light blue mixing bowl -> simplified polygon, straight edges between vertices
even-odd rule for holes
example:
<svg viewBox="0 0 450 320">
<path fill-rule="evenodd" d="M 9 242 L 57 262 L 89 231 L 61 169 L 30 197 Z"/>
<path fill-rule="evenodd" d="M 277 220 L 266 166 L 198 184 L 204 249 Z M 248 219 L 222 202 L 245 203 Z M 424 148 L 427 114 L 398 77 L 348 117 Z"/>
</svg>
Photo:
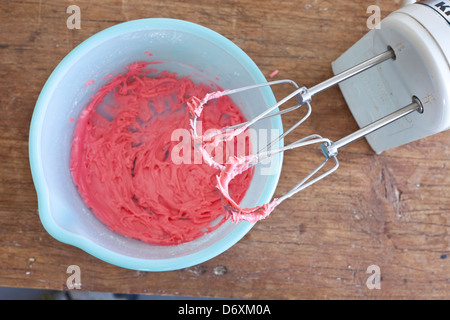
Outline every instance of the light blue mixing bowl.
<svg viewBox="0 0 450 320">
<path fill-rule="evenodd" d="M 104 30 L 84 41 L 65 57 L 53 72 L 44 86 L 36 104 L 31 123 L 29 141 L 29 155 L 32 174 L 37 193 L 40 218 L 45 229 L 57 240 L 77 247 L 106 262 L 129 269 L 149 271 L 164 271 L 184 268 L 204 262 L 225 251 L 237 242 L 252 228 L 253 224 L 243 222 L 236 224 L 227 222 L 215 231 L 190 242 L 174 246 L 151 245 L 125 237 L 112 231 L 99 221 L 82 200 L 72 180 L 69 168 L 72 138 L 78 116 L 98 89 L 107 82 L 106 76 L 123 72 L 125 66 L 137 61 L 160 61 L 164 63 L 155 66 L 162 71 L 176 72 L 180 76 L 190 75 L 194 81 L 213 81 L 223 88 L 234 88 L 266 81 L 259 69 L 245 53 L 229 40 L 210 29 L 184 21 L 168 19 L 143 19 L 123 23 Z M 264 204 L 271 200 L 278 182 L 282 163 L 282 155 L 272 158 L 270 173 L 264 175 L 262 166 L 257 168 L 249 189 L 241 205 L 248 207 Z M 252 118 L 276 102 L 271 90 L 266 88 L 231 96 L 247 118 Z M 282 130 L 281 118 L 277 116 L 257 123 L 254 128 L 266 130 L 270 133 L 270 129 Z M 90 80 L 94 80 L 95 84 L 84 85 Z M 146 51 L 151 52 L 153 56 L 149 56 Z"/>
</svg>

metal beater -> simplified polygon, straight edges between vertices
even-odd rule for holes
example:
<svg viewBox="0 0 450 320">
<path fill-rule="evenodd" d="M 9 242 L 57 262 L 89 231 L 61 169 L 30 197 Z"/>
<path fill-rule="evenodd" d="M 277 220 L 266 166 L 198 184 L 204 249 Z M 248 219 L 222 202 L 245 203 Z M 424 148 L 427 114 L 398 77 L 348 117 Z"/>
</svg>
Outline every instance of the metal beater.
<svg viewBox="0 0 450 320">
<path fill-rule="evenodd" d="M 232 165 L 239 170 L 230 175 L 230 168 L 214 163 L 217 168 L 221 169 L 221 177 L 225 176 L 227 183 L 221 188 L 225 210 L 230 213 L 234 221 L 245 220 L 255 222 L 266 217 L 280 203 L 329 175 L 340 166 L 337 157 L 339 149 L 388 125 L 413 113 L 421 114 L 409 122 L 413 124 L 407 127 L 392 128 L 380 134 L 375 141 L 368 141 L 375 151 L 379 152 L 450 128 L 450 106 L 449 102 L 450 90 L 450 18 L 450 0 L 445 1 L 423 1 L 409 5 L 393 13 L 382 21 L 380 29 L 371 31 L 333 64 L 336 75 L 325 81 L 310 88 L 300 87 L 292 80 L 281 80 L 218 92 L 206 97 L 199 102 L 202 107 L 208 100 L 249 90 L 286 83 L 295 87 L 293 92 L 256 117 L 242 124 L 224 128 L 213 134 L 206 136 L 199 136 L 196 131 L 196 123 L 201 111 L 196 113 L 191 110 L 193 134 L 195 141 L 222 141 L 231 139 L 259 120 L 284 114 L 306 105 L 306 115 L 255 155 L 235 159 Z M 263 159 L 288 150 L 318 143 L 324 156 L 323 162 L 283 196 L 263 206 L 249 209 L 241 208 L 229 198 L 227 191 L 228 182 L 238 173 L 248 169 Z M 313 96 L 337 84 L 339 84 L 349 107 L 361 129 L 337 141 L 332 141 L 316 134 L 308 136 L 283 147 L 269 150 L 270 147 L 294 130 L 311 115 L 311 101 Z M 363 56 L 384 46 L 384 51 L 340 72 L 336 72 L 357 56 Z M 392 107 L 393 111 L 375 121 L 360 125 L 372 116 L 370 107 L 380 106 L 387 110 Z M 372 85 L 362 85 L 356 80 L 349 84 L 354 76 L 372 70 L 367 81 Z M 411 103 L 399 109 L 394 106 L 397 98 L 409 96 Z M 296 105 L 279 112 L 278 108 L 293 98 L 296 98 Z M 372 92 L 373 88 L 385 88 L 384 96 L 380 98 Z M 322 170 L 331 158 L 334 162 L 332 169 Z M 394 93 L 391 89 L 393 80 L 401 84 Z M 361 108 L 368 96 L 376 97 L 368 100 L 369 108 Z M 383 62 L 391 60 L 394 64 L 383 68 Z M 363 93 L 358 96 L 354 94 L 354 88 Z M 431 123 L 431 128 L 422 128 L 423 124 Z M 386 73 L 391 77 L 386 81 Z M 414 73 L 421 71 L 420 76 Z"/>
</svg>

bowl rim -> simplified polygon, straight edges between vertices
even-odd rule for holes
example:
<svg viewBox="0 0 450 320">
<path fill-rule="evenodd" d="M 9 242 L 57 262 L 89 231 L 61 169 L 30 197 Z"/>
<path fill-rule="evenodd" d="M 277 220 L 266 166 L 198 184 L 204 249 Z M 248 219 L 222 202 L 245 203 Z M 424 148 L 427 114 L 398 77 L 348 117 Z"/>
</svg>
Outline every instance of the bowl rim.
<svg viewBox="0 0 450 320">
<path fill-rule="evenodd" d="M 216 32 L 203 26 L 183 20 L 163 18 L 148 18 L 124 22 L 105 29 L 93 35 L 74 48 L 57 66 L 51 74 L 43 87 L 37 100 L 30 124 L 29 139 L 29 157 L 31 172 L 37 195 L 39 216 L 42 224 L 48 233 L 54 238 L 59 241 L 79 248 L 91 255 L 113 265 L 133 270 L 148 271 L 168 271 L 181 269 L 196 265 L 211 259 L 227 250 L 241 239 L 255 225 L 248 222 L 240 222 L 236 228 L 224 238 L 203 250 L 181 257 L 165 259 L 146 259 L 127 256 L 110 250 L 78 234 L 68 232 L 59 227 L 52 215 L 50 208 L 50 194 L 42 166 L 41 147 L 41 134 L 47 105 L 56 89 L 59 82 L 74 63 L 92 48 L 98 46 L 103 42 L 119 35 L 136 31 L 159 29 L 179 30 L 203 37 L 214 43 L 240 61 L 257 83 L 264 83 L 268 81 L 253 61 L 246 53 L 230 40 Z M 261 193 L 259 200 L 265 203 L 271 200 L 274 193 L 280 177 L 283 158 L 281 153 L 275 174 L 271 175 Z M 263 91 L 264 98 L 271 104 L 275 104 L 276 100 L 271 90 Z M 282 130 L 281 116 L 271 117 L 271 123 L 273 127 Z"/>
</svg>

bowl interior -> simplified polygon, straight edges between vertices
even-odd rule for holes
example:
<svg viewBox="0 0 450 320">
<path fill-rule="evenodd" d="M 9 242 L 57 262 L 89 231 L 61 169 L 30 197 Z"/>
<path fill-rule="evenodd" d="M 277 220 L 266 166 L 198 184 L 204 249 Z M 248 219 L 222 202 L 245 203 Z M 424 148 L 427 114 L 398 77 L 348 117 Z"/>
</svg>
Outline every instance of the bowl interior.
<svg viewBox="0 0 450 320">
<path fill-rule="evenodd" d="M 234 88 L 266 81 L 255 64 L 239 49 L 229 41 L 211 30 L 183 21 L 163 19 L 147 19 L 129 22 L 107 29 L 88 39 L 70 53 L 59 65 L 50 77 L 40 95 L 33 117 L 30 135 L 30 159 L 33 176 L 38 194 L 40 215 L 46 229 L 59 240 L 77 246 L 106 261 L 130 268 L 152 270 L 152 261 L 157 260 L 167 261 L 161 269 L 174 269 L 195 264 L 220 253 L 232 245 L 248 232 L 253 225 L 245 222 L 235 224 L 228 221 L 215 231 L 188 243 L 174 246 L 163 246 L 151 245 L 122 236 L 112 231 L 99 221 L 82 200 L 73 182 L 69 169 L 71 146 L 76 120 L 97 90 L 110 80 L 104 78 L 111 74 L 115 75 L 125 71 L 124 67 L 137 61 L 158 61 L 163 63 L 152 66 L 162 71 L 174 72 L 181 76 L 191 76 L 194 82 L 215 83 L 224 88 Z M 249 208 L 270 201 L 276 186 L 281 168 L 281 155 L 257 167 L 249 189 L 241 204 Z M 275 102 L 271 89 L 249 91 L 231 96 L 248 119 L 254 117 Z M 257 141 L 252 138 L 252 146 L 255 152 L 259 145 L 264 146 L 270 137 L 279 134 L 282 129 L 279 116 L 256 123 L 254 130 L 259 133 Z M 86 86 L 88 80 L 94 80 L 93 84 Z M 171 265 L 170 259 L 177 262 Z M 128 264 L 127 259 L 134 262 Z"/>
</svg>

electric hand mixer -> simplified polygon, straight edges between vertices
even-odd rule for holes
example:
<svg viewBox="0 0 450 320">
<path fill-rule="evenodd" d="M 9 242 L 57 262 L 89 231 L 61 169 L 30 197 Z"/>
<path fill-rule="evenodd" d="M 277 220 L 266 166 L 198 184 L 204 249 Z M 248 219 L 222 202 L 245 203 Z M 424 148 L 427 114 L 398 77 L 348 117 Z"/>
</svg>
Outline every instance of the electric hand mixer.
<svg viewBox="0 0 450 320">
<path fill-rule="evenodd" d="M 244 91 L 286 83 L 293 85 L 295 89 L 292 93 L 250 121 L 231 127 L 224 128 L 218 132 L 208 136 L 201 136 L 202 141 L 225 140 L 232 138 L 259 120 L 295 110 L 303 106 L 307 108 L 306 115 L 266 147 L 255 155 L 237 158 L 229 166 L 220 165 L 208 159 L 214 165 L 223 170 L 218 180 L 225 208 L 231 215 L 234 221 L 244 220 L 255 222 L 266 217 L 278 204 L 335 171 L 339 165 L 337 157 L 340 148 L 362 137 L 366 137 L 367 141 L 376 153 L 414 141 L 450 128 L 450 0 L 437 1 L 422 1 L 408 5 L 392 13 L 353 46 L 331 65 L 335 76 L 311 88 L 300 87 L 292 80 L 282 80 L 214 93 L 206 97 L 191 108 L 193 135 L 197 140 L 196 122 L 201 113 L 202 107 L 211 99 Z M 322 163 L 282 197 L 260 207 L 249 209 L 240 208 L 228 195 L 228 182 L 236 175 L 254 165 L 258 162 L 277 153 L 312 144 L 320 144 L 325 158 Z M 282 139 L 296 128 L 311 115 L 311 97 L 339 83 L 341 91 L 355 119 L 361 129 L 337 141 L 332 141 L 315 134 L 301 139 L 282 148 L 269 150 L 270 146 Z M 297 101 L 295 106 L 279 112 L 273 112 L 294 97 Z M 335 165 L 327 171 L 322 170 L 327 162 L 332 159 Z M 364 61 L 355 66 L 355 61 Z"/>
</svg>

